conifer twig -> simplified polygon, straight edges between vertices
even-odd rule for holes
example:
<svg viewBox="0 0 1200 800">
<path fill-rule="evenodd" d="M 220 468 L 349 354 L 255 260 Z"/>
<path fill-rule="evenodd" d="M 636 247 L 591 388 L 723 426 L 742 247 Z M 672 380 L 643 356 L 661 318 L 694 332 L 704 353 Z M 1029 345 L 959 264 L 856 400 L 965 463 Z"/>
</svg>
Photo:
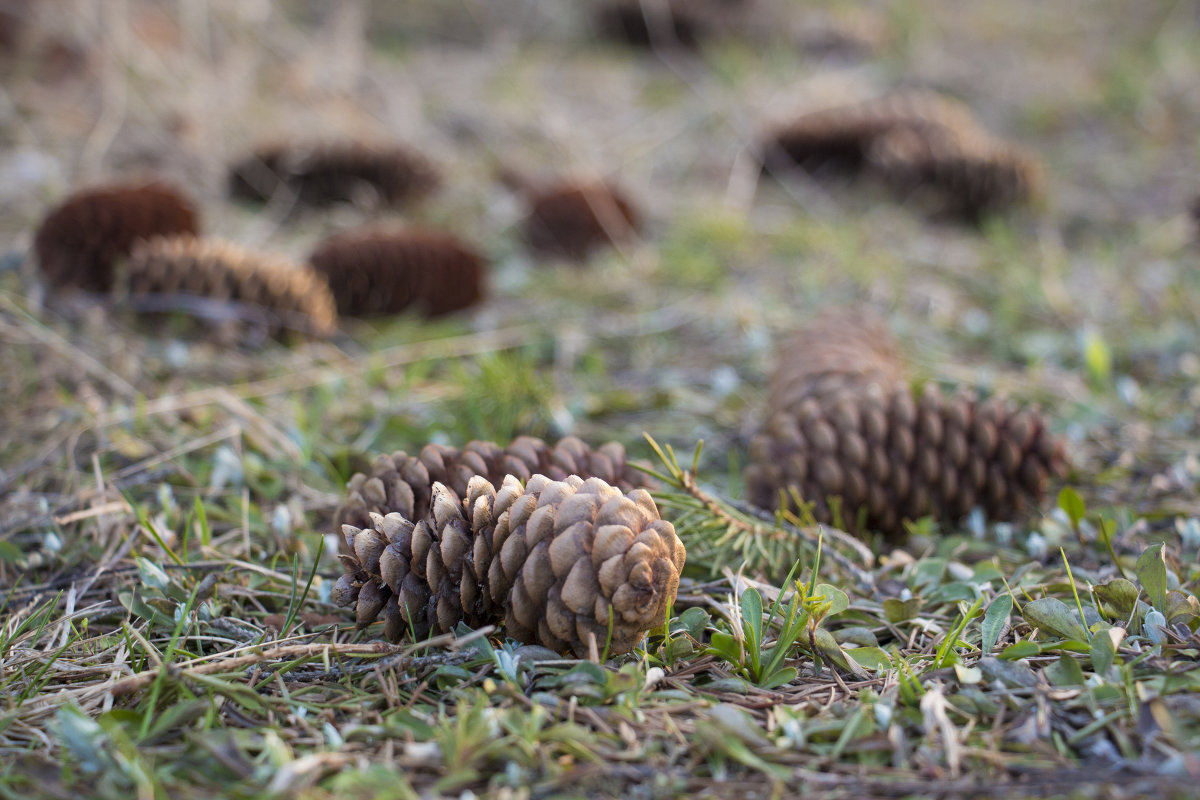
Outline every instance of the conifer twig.
<svg viewBox="0 0 1200 800">
<path fill-rule="evenodd" d="M 773 519 L 744 511 L 700 486 L 695 477 L 696 468 L 702 443 L 698 443 L 691 470 L 682 469 L 671 446 L 661 447 L 650 435 L 645 436 L 664 466 L 665 473 L 645 470 L 663 484 L 663 488 L 652 491 L 655 501 L 673 523 L 680 538 L 688 549 L 688 565 L 697 565 L 714 574 L 735 562 L 769 574 L 783 569 L 815 551 L 822 533 L 838 544 L 839 548 L 826 548 L 826 554 L 839 569 L 863 591 L 872 591 L 873 583 L 868 572 L 856 564 L 855 559 L 870 568 L 874 556 L 864 545 L 843 532 L 824 526 L 819 531 L 790 524 L 776 515 Z M 848 556 L 845 551 L 852 551 L 855 558 Z"/>
</svg>

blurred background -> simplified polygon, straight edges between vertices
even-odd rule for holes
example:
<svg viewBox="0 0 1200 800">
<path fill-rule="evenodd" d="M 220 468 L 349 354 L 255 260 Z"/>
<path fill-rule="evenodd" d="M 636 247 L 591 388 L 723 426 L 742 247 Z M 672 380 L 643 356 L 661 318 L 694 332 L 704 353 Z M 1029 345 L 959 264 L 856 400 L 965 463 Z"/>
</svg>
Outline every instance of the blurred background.
<svg viewBox="0 0 1200 800">
<path fill-rule="evenodd" d="M 120 448 L 90 422 L 111 417 L 141 392 L 148 398 L 307 371 L 331 398 L 307 421 L 319 452 L 417 447 L 430 439 L 505 438 L 516 433 L 616 438 L 636 448 L 643 429 L 687 448 L 699 437 L 736 496 L 746 437 L 757 426 L 777 335 L 831 305 L 881 313 L 899 336 L 920 379 L 1003 391 L 1044 404 L 1077 444 L 1084 467 L 1165 470 L 1184 462 L 1195 421 L 1197 269 L 1190 203 L 1199 190 L 1198 6 L 1192 2 L 790 2 L 786 0 L 707 0 L 675 5 L 675 27 L 648 36 L 644 22 L 668 4 L 502 0 L 409 3 L 240 0 L 1 0 L 0 5 L 0 229 L 6 392 L 23 399 L 4 411 L 10 488 L 63 456 L 63 421 L 87 428 L 101 454 Z M 302 260 L 320 238 L 370 221 L 420 224 L 455 233 L 488 257 L 490 296 L 480 308 L 444 321 L 345 321 L 340 339 L 291 347 L 229 348 L 195 337 L 146 336 L 130 318 L 95 308 L 55 307 L 27 254 L 38 220 L 70 191 L 102 181 L 165 178 L 198 199 L 206 232 Z M 874 98 L 899 89 L 930 89 L 963 102 L 984 128 L 1042 163 L 1042 192 L 1033 202 L 970 224 L 944 219 L 872 182 L 761 171 L 760 154 L 769 132 L 808 112 Z M 340 139 L 402 143 L 429 158 L 443 177 L 435 195 L 403 211 L 346 203 L 300 217 L 228 199 L 228 166 L 262 143 Z M 625 189 L 646 219 L 636 236 L 590 258 L 584 268 L 529 251 L 519 233 L 526 211 L 506 172 L 537 182 L 565 175 L 611 180 Z M 467 335 L 481 356 L 412 369 L 364 371 L 364 359 L 408 342 Z M 254 400 L 293 428 L 297 393 Z M 151 452 L 176 440 L 165 421 L 159 434 L 138 432 Z"/>
</svg>

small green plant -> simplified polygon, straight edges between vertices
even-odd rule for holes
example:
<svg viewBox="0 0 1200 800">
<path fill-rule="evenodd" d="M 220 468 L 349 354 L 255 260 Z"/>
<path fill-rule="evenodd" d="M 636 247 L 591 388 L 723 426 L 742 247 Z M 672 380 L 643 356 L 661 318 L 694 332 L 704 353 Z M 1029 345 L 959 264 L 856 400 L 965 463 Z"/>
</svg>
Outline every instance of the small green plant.
<svg viewBox="0 0 1200 800">
<path fill-rule="evenodd" d="M 849 605 L 846 595 L 835 587 L 815 584 L 820 558 L 820 548 L 808 583 L 793 579 L 800 562 L 794 564 L 783 584 L 786 590 L 780 593 L 765 615 L 761 593 L 753 587 L 745 589 L 735 603 L 731 604 L 732 617 L 726 630 L 718 630 L 713 633 L 706 652 L 720 657 L 731 663 L 744 678 L 761 688 L 770 689 L 789 683 L 798 676 L 798 670 L 785 663 L 794 646 L 800 643 L 807 643 L 809 650 L 818 661 L 822 652 L 829 652 L 832 639 L 820 626 L 824 619 L 845 609 Z M 793 591 L 785 608 L 783 601 L 787 587 Z M 772 644 L 770 639 L 773 629 L 778 629 Z"/>
</svg>

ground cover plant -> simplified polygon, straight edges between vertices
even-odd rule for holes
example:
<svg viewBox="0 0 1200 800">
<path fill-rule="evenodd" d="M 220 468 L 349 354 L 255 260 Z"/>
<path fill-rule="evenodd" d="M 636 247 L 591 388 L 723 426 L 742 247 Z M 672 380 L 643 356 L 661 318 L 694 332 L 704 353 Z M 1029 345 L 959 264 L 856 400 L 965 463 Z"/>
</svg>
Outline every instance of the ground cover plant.
<svg viewBox="0 0 1200 800">
<path fill-rule="evenodd" d="M 1192 796 L 1200 773 L 1200 499 L 1199 245 L 1189 209 L 1199 191 L 1200 21 L 1191 3 L 718 3 L 688 24 L 605 4 L 467 0 L 439 3 L 46 0 L 0 10 L 0 460 L 0 797 L 723 797 Z M 571 436 L 604 455 L 574 460 L 648 494 L 687 552 L 677 592 L 644 636 L 574 641 L 560 652 L 515 640 L 502 614 L 478 627 L 421 623 L 395 605 L 358 617 L 339 589 L 382 558 L 343 536 L 344 504 L 357 491 L 356 529 L 370 523 L 368 477 L 381 454 L 457 453 L 475 439 L 555 464 L 584 452 Z M 1017 516 L 999 500 L 955 518 L 917 517 L 879 530 L 819 497 L 751 498 L 743 471 L 760 461 L 780 342 L 830 309 L 894 335 L 912 396 L 962 389 L 1038 408 L 1038 435 L 1063 444 L 1042 496 Z M 358 230 L 438 230 L 472 245 L 470 281 L 421 280 L 428 299 L 397 316 L 340 317 L 327 337 L 219 302 L 144 303 L 123 292 L 68 292 L 70 258 L 48 279 L 36 256 L 39 223 L 79 187 L 154 181 L 186 189 L 205 234 L 301 266 L 324 240 Z M 1040 162 L 1037 198 L 981 216 L 944 213 L 961 186 L 984 191 L 958 153 L 900 166 L 914 185 L 806 165 L 762 164 L 769 133 L 806 114 L 910 90 L 953 97 L 987 132 Z M 230 197 L 230 169 L 263 143 L 392 142 L 437 168 L 437 185 L 411 205 L 350 180 L 314 209 L 282 179 L 269 197 Z M 618 186 L 639 211 L 637 225 L 572 207 L 589 245 L 548 253 L 527 241 L 529 203 L 510 176 L 540 187 L 561 179 Z"/>
</svg>

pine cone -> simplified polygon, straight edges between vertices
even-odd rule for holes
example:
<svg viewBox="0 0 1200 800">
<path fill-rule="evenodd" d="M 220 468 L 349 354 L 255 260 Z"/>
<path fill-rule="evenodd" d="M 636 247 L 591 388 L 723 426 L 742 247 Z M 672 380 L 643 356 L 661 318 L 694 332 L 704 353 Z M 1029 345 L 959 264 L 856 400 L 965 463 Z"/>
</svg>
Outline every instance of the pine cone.
<svg viewBox="0 0 1200 800">
<path fill-rule="evenodd" d="M 0 57 L 9 55 L 20 49 L 24 39 L 28 20 L 33 10 L 33 0 L 4 0 L 0 5 Z"/>
<path fill-rule="evenodd" d="M 416 230 L 392 233 L 367 229 L 333 236 L 319 244 L 309 258 L 312 267 L 327 280 L 336 300 L 339 313 L 349 316 L 370 316 L 416 310 L 429 317 L 450 313 L 479 303 L 485 295 L 484 258 L 453 237 L 440 233 Z"/>
<path fill-rule="evenodd" d="M 528 198 L 528 214 L 524 227 L 524 238 L 533 249 L 565 257 L 577 261 L 582 261 L 596 248 L 615 242 L 628 240 L 640 225 L 640 215 L 632 203 L 619 189 L 604 183 L 564 181 L 533 190 Z"/>
<path fill-rule="evenodd" d="M 767 413 L 792 409 L 809 397 L 824 397 L 848 390 L 866 390 L 873 385 L 888 389 L 905 381 L 905 372 L 898 345 L 882 320 L 859 313 L 849 314 L 836 312 L 827 314 L 791 334 L 780 346 L 781 359 L 772 377 Z"/>
<path fill-rule="evenodd" d="M 70 196 L 42 221 L 35 238 L 35 249 L 45 282 L 51 289 L 76 288 L 97 292 L 106 292 L 113 289 L 116 261 L 128 255 L 137 241 L 158 235 L 196 234 L 198 230 L 197 213 L 192 202 L 175 189 L 159 182 L 143 185 L 109 185 L 81 191 Z"/>
<path fill-rule="evenodd" d="M 877 137 L 899 128 L 914 131 L 918 136 L 932 131 L 951 138 L 961 132 L 975 131 L 977 126 L 969 110 L 959 102 L 932 92 L 901 92 L 850 105 L 825 109 L 806 114 L 768 135 L 764 147 L 764 164 L 774 169 L 798 166 L 814 174 L 828 171 L 855 172 L 868 165 L 868 154 Z"/>
<path fill-rule="evenodd" d="M 372 515 L 370 527 L 343 526 L 343 535 L 353 555 L 341 555 L 347 571 L 334 588 L 335 603 L 355 606 L 357 625 L 364 628 L 382 614 L 386 638 L 397 642 L 411 625 L 414 638 L 452 630 L 460 620 L 473 627 L 503 620 L 509 637 L 586 658 L 592 647 L 615 655 L 630 652 L 649 629 L 662 625 L 677 588 L 686 553 L 671 524 L 662 520 L 650 495 L 640 488 L 625 495 L 600 479 L 571 476 L 560 483 L 535 474 L 524 489 L 515 477 L 506 477 L 499 491 L 481 475 L 470 478 L 464 502 L 444 484 L 434 483 L 431 515 L 414 523 L 400 514 Z"/>
<path fill-rule="evenodd" d="M 648 477 L 627 463 L 624 446 L 614 441 L 593 449 L 576 437 L 565 437 L 552 446 L 540 439 L 521 435 L 505 448 L 491 442 L 472 441 L 462 449 L 433 444 L 426 445 L 416 457 L 403 452 L 378 456 L 368 474 L 358 473 L 349 480 L 347 500 L 335 511 L 334 522 L 337 529 L 346 524 L 368 528 L 372 513 L 385 514 L 397 511 L 410 520 L 424 519 L 429 513 L 432 487 L 435 482 L 443 483 L 460 496 L 465 496 L 469 480 L 477 474 L 496 484 L 509 474 L 527 482 L 533 474 L 542 474 L 559 481 L 572 474 L 587 478 L 596 477 L 624 491 L 650 485 Z"/>
<path fill-rule="evenodd" d="M 437 186 L 438 178 L 435 168 L 422 156 L 409 148 L 396 145 L 375 145 L 350 141 L 306 145 L 278 144 L 263 145 L 252 154 L 230 167 L 229 184 L 231 196 L 255 202 L 267 202 L 281 191 L 292 193 L 298 205 L 321 208 L 341 202 L 355 202 L 364 198 L 364 192 L 371 198 L 369 202 L 390 206 L 401 206 L 429 193 Z"/>
<path fill-rule="evenodd" d="M 867 156 L 872 168 L 896 189 L 905 193 L 929 189 L 941 210 L 970 219 L 977 218 L 986 213 L 1031 200 L 1040 193 L 1042 174 L 1039 163 L 1015 147 L 978 132 L 921 131 L 900 127 L 881 135 L 872 143 Z"/>
<path fill-rule="evenodd" d="M 832 522 L 831 498 L 841 498 L 841 524 L 852 533 L 866 528 L 893 537 L 904 537 L 903 521 L 930 515 L 956 521 L 978 504 L 991 519 L 1009 519 L 1022 513 L 1028 500 L 1042 501 L 1049 477 L 1062 475 L 1067 467 L 1062 443 L 1049 433 L 1045 418 L 1035 410 L 1018 410 L 998 399 L 979 400 L 967 393 L 945 399 L 932 385 L 917 399 L 907 387 L 884 388 L 875 384 L 867 389 L 806 398 L 791 408 L 772 413 L 765 429 L 752 440 L 745 478 L 749 501 L 767 509 L 778 507 L 780 490 L 795 486 L 804 500 L 815 503 L 814 515 L 820 522 Z"/>
<path fill-rule="evenodd" d="M 703 41 L 713 38 L 731 25 L 736 19 L 733 13 L 749 3 L 739 0 L 610 0 L 599 5 L 594 14 L 595 31 L 600 37 L 636 47 L 680 47 L 688 49 L 698 48 Z"/>
<path fill-rule="evenodd" d="M 136 246 L 126 268 L 125 280 L 130 298 L 144 305 L 149 298 L 189 296 L 236 303 L 267 311 L 270 315 L 269 326 L 272 330 L 299 329 L 320 336 L 332 334 L 338 325 L 334 300 L 323 280 L 310 269 L 273 256 L 248 251 L 226 242 L 185 237 L 151 239 Z"/>
</svg>

